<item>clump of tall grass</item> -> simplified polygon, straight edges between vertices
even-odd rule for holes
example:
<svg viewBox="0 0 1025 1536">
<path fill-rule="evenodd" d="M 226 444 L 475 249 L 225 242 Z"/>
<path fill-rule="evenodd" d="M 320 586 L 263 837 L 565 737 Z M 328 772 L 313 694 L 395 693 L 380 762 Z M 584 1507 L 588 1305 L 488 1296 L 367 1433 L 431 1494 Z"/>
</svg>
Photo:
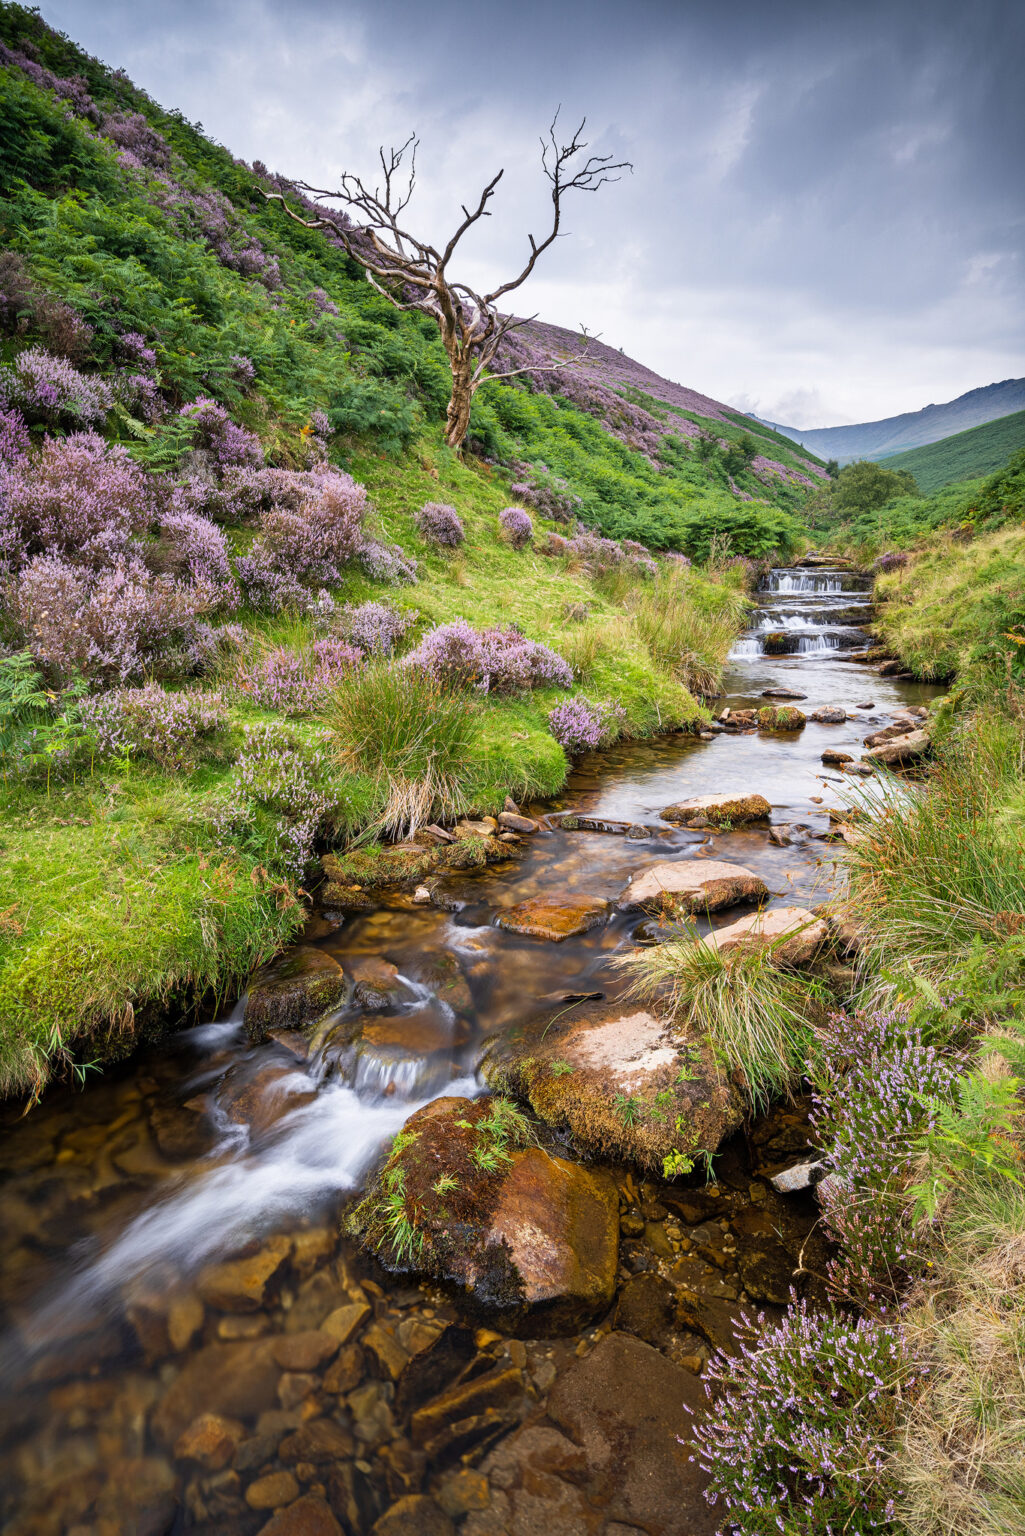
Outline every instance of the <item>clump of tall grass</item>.
<svg viewBox="0 0 1025 1536">
<path fill-rule="evenodd" d="M 724 1070 L 741 1076 L 754 1109 L 763 1111 L 777 1096 L 789 1094 L 806 1069 L 813 1041 L 812 1025 L 821 1015 L 822 985 L 811 977 L 782 969 L 774 958 L 775 945 L 744 946 L 723 950 L 683 936 L 625 956 L 618 963 L 633 978 L 633 993 L 646 1000 L 658 999 L 686 1033 L 705 1034 Z"/>
<path fill-rule="evenodd" d="M 390 835 L 410 834 L 434 818 L 450 818 L 466 812 L 468 773 L 477 743 L 480 709 L 479 701 L 466 690 L 445 689 L 421 669 L 377 662 L 352 675 L 331 697 L 323 718 L 334 739 L 334 755 L 344 768 L 375 780 L 383 806 L 376 825 Z"/>
<path fill-rule="evenodd" d="M 965 965 L 981 974 L 1025 969 L 1025 818 L 1021 787 L 1025 764 L 1025 743 L 1017 721 L 980 715 L 949 741 L 924 793 L 912 793 L 896 778 L 883 779 L 855 796 L 866 818 L 858 823 L 861 836 L 844 851 L 850 879 L 849 910 L 864 939 L 866 969 L 880 973 L 911 973 L 934 987 L 963 984 Z"/>
<path fill-rule="evenodd" d="M 696 693 L 715 693 L 746 606 L 743 594 L 729 586 L 703 589 L 704 602 L 697 601 L 695 584 L 686 570 L 662 569 L 655 581 L 634 589 L 628 604 L 639 632 L 656 663 L 668 669 Z"/>
</svg>

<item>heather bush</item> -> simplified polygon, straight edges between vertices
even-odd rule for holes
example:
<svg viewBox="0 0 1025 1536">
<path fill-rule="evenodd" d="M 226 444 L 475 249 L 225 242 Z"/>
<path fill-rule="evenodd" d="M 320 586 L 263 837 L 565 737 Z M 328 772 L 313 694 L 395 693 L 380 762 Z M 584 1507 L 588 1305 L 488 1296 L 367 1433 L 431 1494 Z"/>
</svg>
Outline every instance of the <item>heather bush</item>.
<svg viewBox="0 0 1025 1536">
<path fill-rule="evenodd" d="M 0 251 L 0 329 L 12 335 L 32 334 L 39 337 L 48 352 L 76 364 L 87 361 L 91 353 L 95 335 L 92 327 L 69 305 L 34 282 L 21 256 L 13 250 Z"/>
<path fill-rule="evenodd" d="M 147 343 L 141 332 L 125 332 L 118 338 L 117 346 L 123 360 L 127 363 L 134 364 L 144 371 L 150 372 L 156 368 L 156 352 Z"/>
<path fill-rule="evenodd" d="M 521 508 L 513 506 L 501 510 L 499 514 L 499 523 L 508 540 L 515 549 L 522 549 L 531 541 L 533 534 L 533 524 L 528 514 Z"/>
<path fill-rule="evenodd" d="M 696 1459 L 711 1480 L 705 1497 L 724 1508 L 720 1531 L 741 1536 L 856 1536 L 894 1531 L 894 1500 L 899 1492 L 891 1474 L 891 1454 L 901 1395 L 913 1392 L 918 1380 L 902 1329 L 878 1321 L 813 1310 L 796 1298 L 779 1324 L 744 1319 L 738 1336 L 739 1352 L 717 1349 L 703 1375 L 711 1404 L 693 1433 Z"/>
<path fill-rule="evenodd" d="M 416 622 L 419 616 L 416 610 L 399 611 L 384 603 L 369 601 L 358 605 L 346 604 L 338 621 L 338 628 L 347 640 L 367 655 L 386 656 L 391 654 L 399 641 Z"/>
<path fill-rule="evenodd" d="M 455 507 L 445 504 L 427 502 L 415 515 L 415 524 L 422 537 L 429 543 L 443 547 L 457 547 L 465 542 L 465 530 Z"/>
<path fill-rule="evenodd" d="M 168 576 L 152 574 L 136 559 L 122 560 L 99 572 L 72 565 L 56 555 L 38 555 L 28 563 L 14 585 L 10 608 L 35 659 L 58 684 L 82 675 L 109 685 L 149 675 L 170 676 L 196 669 L 201 653 L 197 648 L 199 620 L 209 607 L 206 596 Z"/>
<path fill-rule="evenodd" d="M 483 693 L 515 693 L 542 687 L 570 687 L 573 681 L 572 670 L 567 662 L 547 645 L 529 640 L 514 628 L 477 630 L 464 619 L 435 627 L 426 633 L 416 648 L 405 659 L 405 665 L 424 671 L 441 685 L 452 687 L 474 687 Z"/>
<path fill-rule="evenodd" d="M 186 422 L 192 422 L 194 431 L 193 442 L 195 446 L 210 453 L 219 469 L 242 468 L 260 469 L 264 462 L 263 448 L 258 437 L 232 420 L 225 408 L 207 397 L 202 396 L 193 402 L 182 407 L 179 414 Z"/>
<path fill-rule="evenodd" d="M 552 735 L 566 751 L 571 753 L 594 750 L 610 744 L 620 734 L 625 717 L 622 708 L 609 701 L 592 701 L 581 694 L 555 706 L 548 714 L 548 725 Z"/>
<path fill-rule="evenodd" d="M 282 869 L 289 878 L 301 882 L 312 863 L 318 839 L 325 833 L 337 809 L 327 757 L 292 732 L 269 723 L 245 727 L 243 744 L 232 777 L 230 801 L 216 818 L 216 829 L 222 837 L 234 839 Z"/>
<path fill-rule="evenodd" d="M 541 554 L 551 557 L 567 557 L 573 553 L 572 541 L 564 536 L 547 530 L 541 543 L 536 546 Z"/>
<path fill-rule="evenodd" d="M 377 541 L 369 540 L 362 544 L 358 556 L 361 566 L 371 579 L 394 585 L 415 584 L 418 579 L 417 561 L 405 554 L 399 546 L 387 546 Z"/>
<path fill-rule="evenodd" d="M 312 714 L 322 705 L 330 692 L 364 659 L 361 651 L 337 638 L 321 638 L 302 651 L 281 647 L 271 648 L 247 660 L 238 670 L 237 685 L 243 694 L 262 707 L 290 715 Z"/>
<path fill-rule="evenodd" d="M 82 699 L 78 707 L 79 717 L 98 757 L 148 756 L 168 771 L 179 771 L 191 766 L 198 738 L 216 731 L 225 722 L 219 693 L 168 693 L 158 683 L 150 682 L 144 686 L 132 689 L 119 689 Z"/>
<path fill-rule="evenodd" d="M 236 562 L 238 572 L 253 603 L 275 611 L 297 602 L 309 587 L 336 584 L 341 580 L 341 570 L 363 547 L 363 521 L 367 508 L 366 491 L 340 470 L 303 471 L 302 495 L 288 504 L 276 504 L 259 516 L 256 538 L 249 553 Z"/>
<path fill-rule="evenodd" d="M 113 397 L 109 386 L 99 378 L 82 375 L 67 358 L 54 356 L 39 345 L 18 353 L 10 367 L 0 367 L 0 403 L 8 408 L 16 407 L 28 422 L 54 427 L 85 427 L 101 424 L 111 406 Z"/>
<path fill-rule="evenodd" d="M 171 168 L 171 149 L 167 142 L 153 129 L 141 113 L 116 113 L 103 115 L 100 125 L 100 133 L 133 158 L 131 162 L 162 172 Z"/>
<path fill-rule="evenodd" d="M 0 466 L 14 463 L 26 456 L 30 443 L 30 437 L 24 419 L 18 411 L 13 409 L 8 411 L 0 410 Z"/>
<path fill-rule="evenodd" d="M 97 434 L 77 434 L 61 439 L 48 438 L 37 456 L 0 469 L 0 562 L 14 570 L 36 554 L 46 554 L 96 569 L 130 555 L 147 531 L 154 514 L 153 489 L 147 476 L 123 447 L 109 445 Z"/>
<path fill-rule="evenodd" d="M 237 595 L 230 565 L 228 547 L 224 533 L 215 523 L 196 513 L 177 506 L 161 515 L 158 528 L 163 541 L 161 565 L 179 577 L 186 577 L 195 584 L 219 591 L 221 601 L 230 603 Z M 150 564 L 154 563 L 155 556 L 150 555 Z"/>
<path fill-rule="evenodd" d="M 907 1010 L 832 1015 L 820 1035 L 812 1123 L 817 1140 L 825 1147 L 830 1174 L 818 1190 L 826 1226 L 843 1251 L 830 1262 L 829 1280 L 839 1294 L 863 1302 L 900 1295 L 909 1277 L 921 1269 L 920 1244 L 913 1233 L 908 1189 L 920 1157 L 920 1140 L 935 1128 L 936 1112 L 928 1098 L 949 1099 L 959 1076 L 957 1061 L 946 1061 L 910 1022 Z"/>
<path fill-rule="evenodd" d="M 524 475 L 509 487 L 517 500 L 532 508 L 542 516 L 561 522 L 570 522 L 577 512 L 581 504 L 581 497 L 573 493 L 565 480 L 549 473 L 544 465 L 535 466 L 514 461 L 513 467 Z"/>
</svg>

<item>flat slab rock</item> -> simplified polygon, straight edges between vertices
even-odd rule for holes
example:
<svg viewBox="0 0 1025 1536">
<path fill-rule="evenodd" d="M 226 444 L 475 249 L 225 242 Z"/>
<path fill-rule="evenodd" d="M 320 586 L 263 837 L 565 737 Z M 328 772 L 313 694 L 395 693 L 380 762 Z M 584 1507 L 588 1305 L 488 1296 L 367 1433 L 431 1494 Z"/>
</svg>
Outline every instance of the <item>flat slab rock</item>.
<svg viewBox="0 0 1025 1536">
<path fill-rule="evenodd" d="M 771 814 L 771 805 L 760 793 L 743 794 L 718 794 L 695 797 L 669 806 L 660 812 L 660 819 L 673 823 L 685 825 L 693 820 L 703 818 L 710 823 L 729 822 L 733 824 L 740 824 L 768 818 Z"/>
<path fill-rule="evenodd" d="M 810 962 L 828 937 L 828 924 L 805 907 L 787 906 L 767 910 L 743 917 L 705 936 L 701 941 L 706 947 L 722 951 L 743 947 L 774 945 L 772 961 L 785 965 L 798 966 Z"/>
<path fill-rule="evenodd" d="M 605 900 L 584 895 L 568 894 L 560 897 L 537 896 L 501 912 L 496 916 L 496 926 L 507 931 L 557 942 L 587 932 L 603 923 L 609 913 L 609 903 Z"/>
<path fill-rule="evenodd" d="M 863 755 L 863 761 L 893 766 L 912 761 L 924 755 L 930 747 L 931 739 L 925 730 L 914 730 L 905 735 L 898 736 L 879 745 Z"/>
<path fill-rule="evenodd" d="M 602 1338 L 594 1350 L 559 1377 L 547 1401 L 547 1423 L 528 1424 L 505 1438 L 479 1465 L 492 1486 L 490 1507 L 470 1513 L 460 1529 L 464 1536 L 539 1536 L 597 1536 L 601 1533 L 644 1533 L 648 1536 L 713 1536 L 720 1518 L 704 1497 L 706 1480 L 684 1443 L 707 1403 L 701 1380 L 633 1336 L 615 1331 Z"/>
<path fill-rule="evenodd" d="M 575 1147 L 582 1153 L 628 1161 L 661 1171 L 663 1157 L 674 1150 L 713 1149 L 743 1121 L 743 1101 L 737 1088 L 720 1072 L 705 1041 L 681 1038 L 666 1021 L 644 1007 L 594 1000 L 543 1012 L 525 1026 L 499 1034 L 486 1044 L 480 1070 L 491 1089 L 524 1099 L 543 1121 L 570 1132 Z M 623 1102 L 632 1101 L 633 1113 L 624 1117 Z"/>
<path fill-rule="evenodd" d="M 687 859 L 674 862 L 661 862 L 633 876 L 618 902 L 620 910 L 629 911 L 672 906 L 692 912 L 713 911 L 744 902 L 761 900 L 769 894 L 765 882 L 756 874 L 740 865 L 705 859 Z"/>
</svg>

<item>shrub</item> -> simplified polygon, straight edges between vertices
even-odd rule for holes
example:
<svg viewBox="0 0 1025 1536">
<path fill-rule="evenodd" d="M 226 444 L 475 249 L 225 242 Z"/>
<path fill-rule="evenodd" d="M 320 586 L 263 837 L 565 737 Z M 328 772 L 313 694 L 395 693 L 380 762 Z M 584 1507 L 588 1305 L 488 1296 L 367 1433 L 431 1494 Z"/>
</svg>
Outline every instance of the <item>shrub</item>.
<svg viewBox="0 0 1025 1536">
<path fill-rule="evenodd" d="M 338 639 L 318 639 L 305 651 L 297 651 L 284 647 L 271 648 L 239 667 L 237 682 L 242 692 L 261 707 L 292 715 L 312 713 L 323 703 L 327 696 L 363 659 L 362 652 Z"/>
<path fill-rule="evenodd" d="M 556 705 L 547 715 L 550 732 L 564 749 L 571 753 L 597 749 L 611 743 L 620 734 L 625 716 L 621 707 L 607 700 L 595 702 L 580 695 Z"/>
<path fill-rule="evenodd" d="M 230 803 L 216 820 L 216 829 L 221 835 L 241 838 L 295 880 L 302 880 L 312 862 L 318 838 L 324 833 L 336 810 L 336 799 L 330 788 L 330 766 L 324 753 L 313 749 L 291 732 L 267 723 L 245 727 L 243 745 L 233 773 Z"/>
<path fill-rule="evenodd" d="M 128 556 L 138 546 L 154 515 L 154 500 L 150 480 L 123 447 L 107 445 L 97 434 L 77 434 L 64 439 L 46 439 L 39 454 L 0 470 L 0 560 L 15 569 L 36 554 L 54 555 L 74 564 L 98 568 Z"/>
<path fill-rule="evenodd" d="M 465 542 L 465 529 L 455 508 L 446 504 L 427 502 L 415 515 L 415 524 L 422 537 L 428 542 L 443 547 L 457 547 Z"/>
<path fill-rule="evenodd" d="M 259 470 L 265 460 L 259 437 L 234 423 L 225 409 L 210 398 L 201 396 L 195 401 L 182 407 L 178 415 L 194 424 L 195 432 L 194 442 L 196 446 L 209 451 L 220 469 L 252 467 Z"/>
<path fill-rule="evenodd" d="M 400 611 L 382 603 L 369 601 L 358 605 L 346 604 L 343 608 L 338 627 L 347 639 L 367 655 L 386 656 L 391 654 L 398 642 L 417 621 L 417 610 Z"/>
<path fill-rule="evenodd" d="M 387 546 L 377 541 L 367 540 L 360 548 L 358 556 L 360 564 L 371 579 L 396 585 L 403 584 L 415 584 L 418 578 L 417 562 L 398 546 Z"/>
<path fill-rule="evenodd" d="M 101 378 L 83 376 L 67 359 L 54 356 L 38 345 L 18 353 L 10 367 L 0 368 L 0 404 L 19 409 L 27 421 L 48 426 L 85 427 L 101 424 L 112 404 L 111 389 Z"/>
<path fill-rule="evenodd" d="M 379 822 L 384 831 L 396 834 L 411 832 L 435 817 L 450 818 L 467 810 L 466 776 L 477 733 L 479 705 L 471 694 L 443 689 L 434 677 L 417 668 L 393 667 L 379 660 L 369 665 L 334 694 L 324 716 L 336 742 L 336 753 L 343 766 L 375 779 L 383 806 Z"/>
<path fill-rule="evenodd" d="M 779 1324 L 744 1321 L 738 1353 L 717 1349 L 704 1374 L 711 1405 L 693 1434 L 698 1461 L 711 1480 L 706 1497 L 725 1506 L 723 1529 L 754 1536 L 777 1536 L 780 1531 L 808 1536 L 844 1536 L 892 1530 L 896 1489 L 889 1469 L 899 1392 L 910 1393 L 917 1379 L 903 1331 L 878 1321 L 810 1310 L 806 1302 L 795 1300 Z"/>
<path fill-rule="evenodd" d="M 477 630 L 463 619 L 430 629 L 405 660 L 406 665 L 426 672 L 438 683 L 449 687 L 473 686 L 483 693 L 514 693 L 541 687 L 571 687 L 572 670 L 564 659 L 546 645 L 529 640 L 514 628 Z"/>
<path fill-rule="evenodd" d="M 160 519 L 159 528 L 166 547 L 166 565 L 177 575 L 185 577 L 197 585 L 205 585 L 213 591 L 220 589 L 222 600 L 229 601 L 236 595 L 225 535 L 217 525 L 205 517 L 187 510 L 176 509 L 163 514 Z"/>
<path fill-rule="evenodd" d="M 88 697 L 79 702 L 79 715 L 99 756 L 146 755 L 168 770 L 180 770 L 189 766 L 198 737 L 215 731 L 224 723 L 220 697 L 217 693 L 198 694 L 168 693 L 159 684 L 152 682 L 140 688 L 115 690 L 103 695 Z"/>
<path fill-rule="evenodd" d="M 515 549 L 522 549 L 530 542 L 533 535 L 533 523 L 529 516 L 521 507 L 508 507 L 499 512 L 499 522 L 508 540 Z"/>
<path fill-rule="evenodd" d="M 0 410 L 0 466 L 14 463 L 26 456 L 30 443 L 30 437 L 24 419 L 17 410 Z"/>
<path fill-rule="evenodd" d="M 339 583 L 342 567 L 363 548 L 363 522 L 367 504 L 366 491 L 341 470 L 305 471 L 304 495 L 290 505 L 278 504 L 260 515 L 257 536 L 249 554 L 237 560 L 237 570 L 254 603 L 274 610 L 297 601 L 309 586 Z"/>
<path fill-rule="evenodd" d="M 871 567 L 872 574 L 884 574 L 904 567 L 910 563 L 910 557 L 906 552 L 892 551 L 887 551 L 877 557 Z"/>
<path fill-rule="evenodd" d="M 547 531 L 544 536 L 543 542 L 538 546 L 539 552 L 550 557 L 556 557 L 569 556 L 572 552 L 572 541 L 565 537 L 552 531 Z"/>
</svg>

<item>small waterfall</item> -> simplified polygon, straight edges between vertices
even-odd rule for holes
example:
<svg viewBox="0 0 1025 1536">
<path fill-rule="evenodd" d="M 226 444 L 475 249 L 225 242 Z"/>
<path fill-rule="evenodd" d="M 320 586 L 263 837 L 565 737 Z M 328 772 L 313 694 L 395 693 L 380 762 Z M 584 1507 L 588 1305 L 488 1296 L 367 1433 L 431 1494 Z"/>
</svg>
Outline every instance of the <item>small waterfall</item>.
<svg viewBox="0 0 1025 1536">
<path fill-rule="evenodd" d="M 863 578 L 850 571 L 836 569 L 804 570 L 780 567 L 767 574 L 760 589 L 761 601 L 747 634 L 737 641 L 729 658 L 736 662 L 750 661 L 767 654 L 811 656 L 830 654 L 866 643 L 860 619 L 869 615 L 872 600 Z"/>
</svg>

